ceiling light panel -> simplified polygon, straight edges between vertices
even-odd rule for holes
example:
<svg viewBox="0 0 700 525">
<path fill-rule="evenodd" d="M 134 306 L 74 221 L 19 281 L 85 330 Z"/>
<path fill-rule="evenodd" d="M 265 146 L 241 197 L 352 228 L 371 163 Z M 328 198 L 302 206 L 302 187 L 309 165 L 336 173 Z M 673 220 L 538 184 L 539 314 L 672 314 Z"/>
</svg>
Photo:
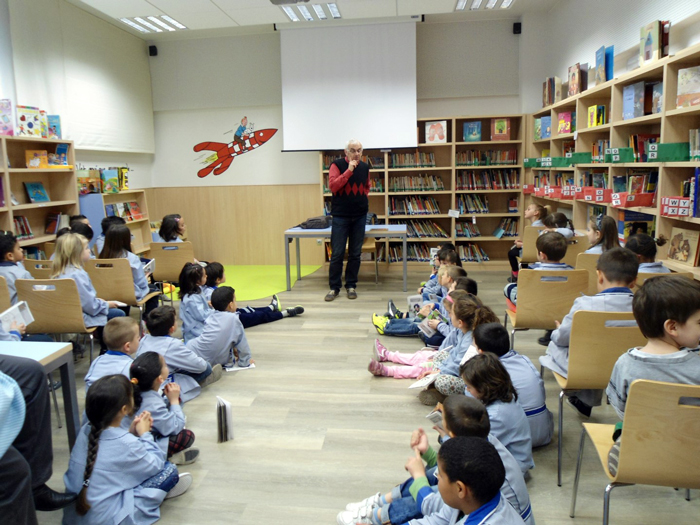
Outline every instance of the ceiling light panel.
<svg viewBox="0 0 700 525">
<path fill-rule="evenodd" d="M 503 2 L 500 7 L 504 9 L 510 8 L 512 4 L 513 4 L 515 0 L 503 0 Z"/>
<path fill-rule="evenodd" d="M 327 7 L 333 19 L 340 19 L 341 15 L 338 7 L 336 3 L 326 3 Z"/>
<path fill-rule="evenodd" d="M 498 0 L 488 0 L 487 5 L 486 3 L 485 9 L 493 9 L 496 5 L 498 2 Z"/>
<path fill-rule="evenodd" d="M 176 31 L 176 28 L 169 25 L 162 20 L 158 18 L 153 16 L 148 16 L 148 20 L 159 26 L 167 31 Z"/>
<path fill-rule="evenodd" d="M 281 8 L 292 22 L 299 22 L 300 20 L 293 8 L 289 6 L 281 6 Z"/>
<path fill-rule="evenodd" d="M 458 1 L 455 7 L 455 11 L 459 11 L 464 10 L 468 1 L 469 0 L 458 0 Z"/>
<path fill-rule="evenodd" d="M 470 10 L 478 10 L 480 7 L 482 3 L 482 0 L 472 0 L 472 3 L 470 7 Z"/>
<path fill-rule="evenodd" d="M 141 17 L 134 17 L 134 21 L 143 26 L 154 32 L 163 32 L 163 29 L 160 28 L 156 26 L 152 23 Z"/>
<path fill-rule="evenodd" d="M 307 7 L 303 5 L 298 5 L 297 8 L 303 18 L 307 21 L 311 22 L 315 20 L 311 13 Z"/>
<path fill-rule="evenodd" d="M 161 15 L 161 18 L 168 23 L 176 28 L 181 30 L 188 29 L 187 27 L 171 17 L 167 15 Z"/>
<path fill-rule="evenodd" d="M 326 20 L 327 16 L 323 8 L 324 7 L 319 4 L 313 4 L 313 8 L 315 12 L 318 19 L 321 20 Z"/>
<path fill-rule="evenodd" d="M 131 20 L 127 18 L 121 18 L 120 20 L 127 25 L 143 33 L 149 33 L 151 32 L 147 29 L 137 24 Z"/>
</svg>

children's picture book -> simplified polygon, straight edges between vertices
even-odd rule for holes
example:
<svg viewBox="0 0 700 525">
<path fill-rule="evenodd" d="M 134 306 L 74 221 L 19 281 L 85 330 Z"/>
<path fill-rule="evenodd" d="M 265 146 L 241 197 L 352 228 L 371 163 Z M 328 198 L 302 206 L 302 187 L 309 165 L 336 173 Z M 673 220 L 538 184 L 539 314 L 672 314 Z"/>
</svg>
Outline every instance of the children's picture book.
<svg viewBox="0 0 700 525">
<path fill-rule="evenodd" d="M 542 116 L 541 119 L 541 138 L 544 139 L 551 138 L 552 127 L 551 116 Z"/>
<path fill-rule="evenodd" d="M 698 243 L 700 239 L 700 232 L 696 230 L 692 230 L 673 227 L 669 244 L 668 253 L 668 259 L 685 263 L 694 266 L 696 265 L 696 261 L 698 249 Z"/>
<path fill-rule="evenodd" d="M 469 122 L 465 122 L 463 125 L 463 142 L 476 142 L 481 141 L 481 121 L 473 121 Z"/>
<path fill-rule="evenodd" d="M 14 136 L 14 115 L 12 111 L 12 103 L 10 99 L 0 99 L 0 135 L 10 136 Z"/>
<path fill-rule="evenodd" d="M 116 169 L 118 173 L 119 191 L 125 191 L 129 190 L 129 184 L 128 177 L 129 167 L 121 167 L 119 168 L 109 168 L 112 169 Z"/>
<path fill-rule="evenodd" d="M 656 20 L 642 27 L 640 31 L 640 42 L 639 65 L 643 66 L 668 55 L 668 48 L 670 29 L 670 22 Z"/>
<path fill-rule="evenodd" d="M 422 304 L 422 295 L 418 294 L 419 295 L 412 295 L 407 298 L 407 304 L 408 312 L 412 312 L 412 313 L 416 314 L 420 311 Z"/>
<path fill-rule="evenodd" d="M 59 115 L 47 115 L 48 125 L 48 139 L 61 139 L 62 137 L 60 117 Z"/>
<path fill-rule="evenodd" d="M 39 108 L 30 106 L 22 106 L 18 105 L 16 109 L 17 111 L 17 125 L 16 136 L 26 136 L 41 137 L 41 125 Z"/>
<path fill-rule="evenodd" d="M 657 83 L 653 84 L 652 88 L 651 105 L 651 113 L 654 114 L 661 113 L 663 108 L 663 85 L 662 81 Z"/>
<path fill-rule="evenodd" d="M 101 193 L 101 179 L 97 170 L 77 170 L 76 173 L 79 194 Z"/>
<path fill-rule="evenodd" d="M 145 275 L 147 276 L 153 274 L 155 270 L 156 265 L 156 261 L 155 258 L 151 259 L 148 263 L 143 266 Z"/>
<path fill-rule="evenodd" d="M 445 322 L 445 320 L 438 310 L 433 310 L 430 314 L 423 319 L 418 325 L 418 329 L 422 332 L 428 337 L 431 337 L 437 332 L 427 324 L 432 320 L 436 320 L 441 322 Z"/>
<path fill-rule="evenodd" d="M 632 84 L 623 87 L 623 120 L 627 120 L 643 116 L 644 114 L 644 101 L 645 85 L 643 81 Z"/>
<path fill-rule="evenodd" d="M 511 130 L 509 118 L 499 118 L 491 120 L 491 141 L 503 141 L 510 140 L 510 134 Z"/>
<path fill-rule="evenodd" d="M 128 218 L 128 213 L 125 207 L 125 203 L 116 203 L 115 205 L 116 211 L 115 215 L 116 215 L 123 218 Z"/>
<path fill-rule="evenodd" d="M 216 396 L 217 402 L 216 406 L 217 414 L 217 442 L 220 443 L 228 441 L 234 438 L 232 419 L 232 413 L 231 404 L 223 398 Z"/>
<path fill-rule="evenodd" d="M 581 93 L 587 89 L 588 64 L 582 64 L 578 63 L 568 68 L 568 96 L 570 97 Z"/>
<path fill-rule="evenodd" d="M 443 416 L 441 411 L 439 410 L 432 410 L 426 417 L 426 419 L 430 420 L 436 427 L 443 428 L 442 425 L 442 420 Z"/>
<path fill-rule="evenodd" d="M 620 176 L 612 176 L 612 187 L 613 193 L 622 193 L 627 191 L 627 176 L 624 175 Z"/>
<path fill-rule="evenodd" d="M 589 106 L 588 109 L 588 113 L 587 126 L 588 128 L 592 128 L 596 126 L 597 118 L 597 107 L 599 106 Z"/>
<path fill-rule="evenodd" d="M 102 183 L 102 193 L 118 193 L 119 189 L 118 172 L 114 169 L 105 169 L 100 171 L 100 176 Z"/>
<path fill-rule="evenodd" d="M 596 52 L 595 56 L 596 60 L 595 67 L 595 84 L 599 85 L 606 82 L 606 57 L 605 46 L 601 46 Z"/>
<path fill-rule="evenodd" d="M 48 194 L 42 182 L 25 182 L 24 184 L 30 201 L 31 203 L 46 202 L 50 201 Z"/>
<path fill-rule="evenodd" d="M 636 194 L 643 193 L 645 189 L 646 185 L 647 175 L 630 175 L 628 178 L 628 185 L 627 190 L 630 195 Z"/>
<path fill-rule="evenodd" d="M 536 141 L 541 140 L 542 138 L 541 118 L 535 118 L 534 121 L 534 136 L 533 140 Z"/>
<path fill-rule="evenodd" d="M 44 169 L 48 168 L 48 155 L 46 150 L 26 150 L 25 153 L 26 167 L 34 169 Z"/>
<path fill-rule="evenodd" d="M 247 370 L 255 369 L 256 365 L 253 363 L 246 367 L 242 367 L 237 364 L 238 363 L 234 361 L 233 363 L 230 363 L 223 366 L 223 370 L 226 372 L 233 372 Z"/>
<path fill-rule="evenodd" d="M 431 374 L 426 376 L 421 379 L 417 380 L 408 387 L 410 389 L 426 388 L 433 383 L 437 379 L 440 374 Z"/>
<path fill-rule="evenodd" d="M 116 206 L 112 204 L 109 204 L 105 205 L 105 210 L 106 216 L 118 216 L 116 209 Z"/>
<path fill-rule="evenodd" d="M 679 69 L 678 74 L 677 99 L 677 108 L 700 105 L 700 66 Z"/>
<path fill-rule="evenodd" d="M 560 112 L 558 118 L 558 134 L 567 134 L 572 132 L 571 126 L 572 124 L 572 116 L 571 112 Z"/>
<path fill-rule="evenodd" d="M 138 220 L 143 219 L 143 214 L 138 203 L 134 201 L 128 203 L 129 208 L 129 212 L 132 220 Z"/>
<path fill-rule="evenodd" d="M 425 142 L 429 144 L 432 143 L 447 143 L 447 123 L 446 119 L 441 121 L 431 121 L 425 123 Z"/>
<path fill-rule="evenodd" d="M 45 224 L 45 233 L 53 235 L 58 231 L 59 220 L 61 213 L 50 213 L 46 215 Z"/>
<path fill-rule="evenodd" d="M 460 366 L 467 362 L 469 360 L 479 354 L 475 346 L 473 344 L 471 345 L 470 345 L 462 359 L 460 363 Z"/>
<path fill-rule="evenodd" d="M 6 310 L 0 313 L 0 322 L 2 322 L 3 329 L 7 332 L 9 332 L 14 321 L 18 326 L 23 324 L 27 326 L 34 321 L 33 316 L 28 305 L 25 301 L 20 301 Z"/>
<path fill-rule="evenodd" d="M 42 110 L 41 109 L 39 113 L 40 117 L 39 121 L 40 123 L 41 137 L 44 138 L 48 138 L 48 121 L 46 111 Z"/>
<path fill-rule="evenodd" d="M 618 240 L 623 243 L 632 235 L 639 233 L 644 233 L 651 236 L 655 236 L 655 216 L 639 212 L 628 210 L 618 210 Z"/>
</svg>

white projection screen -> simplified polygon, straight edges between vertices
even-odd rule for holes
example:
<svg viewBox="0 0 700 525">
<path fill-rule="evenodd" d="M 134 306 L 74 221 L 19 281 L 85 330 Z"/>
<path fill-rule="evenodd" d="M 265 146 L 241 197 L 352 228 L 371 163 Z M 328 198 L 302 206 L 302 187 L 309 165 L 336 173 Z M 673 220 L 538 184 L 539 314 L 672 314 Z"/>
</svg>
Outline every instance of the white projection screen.
<svg viewBox="0 0 700 525">
<path fill-rule="evenodd" d="M 416 124 L 416 29 L 414 21 L 398 23 L 281 30 L 281 51 L 283 118 L 283 147 L 285 151 L 342 149 L 351 137 L 361 141 L 365 149 L 415 147 L 417 143 Z"/>
</svg>

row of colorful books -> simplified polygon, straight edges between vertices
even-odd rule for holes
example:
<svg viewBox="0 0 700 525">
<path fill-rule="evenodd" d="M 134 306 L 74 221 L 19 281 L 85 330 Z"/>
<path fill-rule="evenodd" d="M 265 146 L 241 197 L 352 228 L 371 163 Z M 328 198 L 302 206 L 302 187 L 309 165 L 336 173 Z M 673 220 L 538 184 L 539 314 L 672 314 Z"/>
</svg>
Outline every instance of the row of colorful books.
<svg viewBox="0 0 700 525">
<path fill-rule="evenodd" d="M 519 174 L 519 170 L 505 169 L 503 170 L 488 170 L 468 171 L 464 170 L 457 173 L 456 186 L 456 191 L 475 190 L 489 190 L 520 189 Z"/>
<path fill-rule="evenodd" d="M 636 134 L 629 136 L 629 145 L 633 150 L 635 162 L 642 162 L 655 161 L 649 158 L 649 151 L 648 144 L 656 144 L 660 139 L 660 134 Z"/>
<path fill-rule="evenodd" d="M 411 238 L 449 238 L 448 234 L 440 225 L 433 221 L 429 220 L 392 220 L 390 224 L 405 224 L 407 228 L 407 235 Z"/>
<path fill-rule="evenodd" d="M 362 155 L 361 160 L 369 165 L 370 169 L 384 169 L 384 156 L 374 156 Z M 341 157 L 340 155 L 333 155 L 323 154 L 323 170 L 329 170 L 331 163 Z"/>
<path fill-rule="evenodd" d="M 106 169 L 101 169 L 79 170 L 76 171 L 78 190 L 80 194 L 103 193 L 116 193 L 129 190 L 128 171 L 129 173 L 129 167 L 114 167 Z"/>
<path fill-rule="evenodd" d="M 574 185 L 573 173 L 557 173 L 549 174 L 545 172 L 536 172 L 533 178 L 533 187 L 556 186 L 570 186 Z"/>
<path fill-rule="evenodd" d="M 689 129 L 689 157 L 691 161 L 695 161 L 700 160 L 700 129 Z"/>
<path fill-rule="evenodd" d="M 461 244 L 457 245 L 457 252 L 461 260 L 465 262 L 480 262 L 489 261 L 489 256 L 479 245 L 471 243 L 466 244 Z"/>
<path fill-rule="evenodd" d="M 503 218 L 494 230 L 492 235 L 498 238 L 507 237 L 514 237 L 518 236 L 518 220 L 514 218 Z"/>
<path fill-rule="evenodd" d="M 700 168 L 695 168 L 694 175 L 681 183 L 681 190 L 680 195 L 689 199 L 689 216 L 695 218 L 700 217 Z"/>
<path fill-rule="evenodd" d="M 591 145 L 592 163 L 605 163 L 605 151 L 610 148 L 610 139 L 601 139 L 594 141 Z"/>
<path fill-rule="evenodd" d="M 490 121 L 490 141 L 504 141 L 511 140 L 511 122 L 509 118 L 492 118 Z M 463 142 L 478 142 L 482 141 L 482 121 L 470 121 L 463 123 Z"/>
<path fill-rule="evenodd" d="M 107 216 L 116 216 L 121 217 L 128 221 L 132 221 L 139 220 L 144 218 L 143 212 L 142 212 L 138 203 L 133 201 L 105 205 L 105 212 Z"/>
<path fill-rule="evenodd" d="M 661 113 L 663 108 L 663 82 L 650 82 L 640 81 L 623 87 L 623 99 L 622 116 L 623 120 L 627 120 L 640 117 L 647 115 Z"/>
<path fill-rule="evenodd" d="M 485 196 L 469 194 L 458 195 L 457 204 L 460 214 L 490 213 L 489 212 L 488 198 Z"/>
<path fill-rule="evenodd" d="M 45 222 L 45 233 L 48 234 L 55 235 L 60 229 L 65 228 L 70 226 L 70 216 L 66 214 L 60 213 L 50 213 L 46 215 Z"/>
<path fill-rule="evenodd" d="M 26 259 L 37 260 L 47 260 L 46 254 L 44 250 L 34 246 L 28 246 L 24 248 L 24 250 Z"/>
<path fill-rule="evenodd" d="M 417 174 L 419 175 L 401 176 L 390 177 L 389 191 L 395 192 L 406 191 L 444 191 L 445 189 L 444 183 L 441 177 L 439 176 L 424 174 Z"/>
<path fill-rule="evenodd" d="M 612 187 L 613 193 L 619 193 L 626 192 L 631 195 L 643 193 L 655 193 L 658 181 L 658 170 L 636 169 L 629 169 L 626 175 L 612 176 Z"/>
<path fill-rule="evenodd" d="M 53 139 L 61 139 L 61 124 L 59 115 L 48 115 L 46 111 L 33 106 L 16 106 L 16 116 L 12 108 L 12 103 L 10 99 L 2 99 L 0 102 L 0 135 L 11 136 L 20 136 L 37 137 Z M 15 116 L 17 128 L 15 130 Z"/>
<path fill-rule="evenodd" d="M 608 187 L 607 182 L 607 178 L 608 174 L 606 169 L 606 171 L 583 171 L 580 175 L 581 186 L 592 187 L 594 188 L 605 189 Z"/>
<path fill-rule="evenodd" d="M 20 216 L 18 215 L 13 218 L 14 225 L 14 229 L 16 236 L 17 240 L 25 240 L 34 238 L 34 235 L 28 220 L 25 216 Z"/>
<path fill-rule="evenodd" d="M 437 201 L 431 197 L 390 197 L 390 204 L 389 215 L 418 215 L 441 214 L 440 207 Z"/>
<path fill-rule="evenodd" d="M 25 162 L 26 168 L 35 169 L 69 169 L 67 157 L 68 151 L 68 144 L 62 144 L 56 144 L 56 151 L 50 153 L 46 150 L 25 150 Z"/>
<path fill-rule="evenodd" d="M 480 237 L 481 233 L 476 223 L 472 222 L 460 222 L 455 223 L 455 236 L 458 237 L 472 238 L 473 237 Z"/>
<path fill-rule="evenodd" d="M 436 167 L 434 153 L 430 152 L 417 152 L 413 153 L 391 153 L 391 168 L 404 168 L 427 167 Z"/>
<path fill-rule="evenodd" d="M 409 243 L 407 246 L 407 261 L 420 262 L 431 262 L 430 249 L 425 243 Z M 394 263 L 403 261 L 403 251 L 401 245 L 390 244 L 388 252 L 389 262 Z"/>
<path fill-rule="evenodd" d="M 534 119 L 534 141 L 551 138 L 552 130 L 552 125 L 551 116 L 545 116 Z"/>
<path fill-rule="evenodd" d="M 594 105 L 588 107 L 587 115 L 588 113 L 587 127 L 592 128 L 603 125 L 607 123 L 607 107 L 604 105 Z"/>
<path fill-rule="evenodd" d="M 517 149 L 505 150 L 477 150 L 459 151 L 456 155 L 456 166 L 477 166 L 500 165 L 515 165 L 518 161 L 518 154 Z"/>
</svg>

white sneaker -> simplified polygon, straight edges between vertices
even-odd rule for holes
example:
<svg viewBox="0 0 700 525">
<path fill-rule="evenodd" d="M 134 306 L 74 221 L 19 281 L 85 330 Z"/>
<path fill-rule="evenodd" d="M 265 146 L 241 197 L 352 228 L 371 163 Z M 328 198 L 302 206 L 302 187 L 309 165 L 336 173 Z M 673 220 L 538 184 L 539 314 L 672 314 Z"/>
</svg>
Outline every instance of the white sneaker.
<svg viewBox="0 0 700 525">
<path fill-rule="evenodd" d="M 175 487 L 169 491 L 165 497 L 167 499 L 177 497 L 183 494 L 189 489 L 192 484 L 193 480 L 191 473 L 179 473 L 179 480 Z"/>
<path fill-rule="evenodd" d="M 221 379 L 223 372 L 221 364 L 217 364 L 212 367 L 212 373 L 204 379 L 204 381 L 200 384 L 201 388 L 205 387 L 216 382 Z"/>
<path fill-rule="evenodd" d="M 195 462 L 201 451 L 196 447 L 190 447 L 186 449 L 172 455 L 169 459 L 173 464 L 178 465 L 185 465 L 190 464 Z"/>
<path fill-rule="evenodd" d="M 346 510 L 340 512 L 337 516 L 337 525 L 351 525 L 362 524 L 371 525 L 372 523 L 370 516 L 371 514 L 357 513 L 350 511 Z"/>
<path fill-rule="evenodd" d="M 379 492 L 359 502 L 354 503 L 350 503 L 346 505 L 346 510 L 356 513 L 359 510 L 367 507 L 371 508 L 379 506 L 379 503 L 381 498 L 381 494 Z"/>
</svg>

